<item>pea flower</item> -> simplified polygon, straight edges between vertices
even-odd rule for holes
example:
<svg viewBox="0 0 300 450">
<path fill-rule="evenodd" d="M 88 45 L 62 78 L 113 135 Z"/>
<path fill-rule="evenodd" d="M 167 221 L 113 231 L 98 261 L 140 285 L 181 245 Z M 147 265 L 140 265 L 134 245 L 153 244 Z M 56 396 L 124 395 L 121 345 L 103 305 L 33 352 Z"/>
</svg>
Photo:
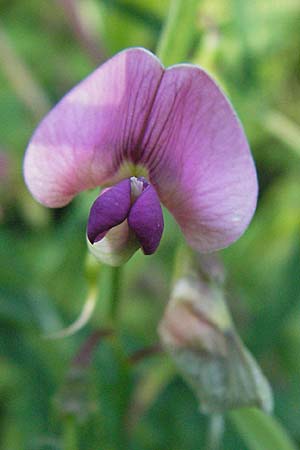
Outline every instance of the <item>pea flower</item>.
<svg viewBox="0 0 300 450">
<path fill-rule="evenodd" d="M 223 92 L 203 69 L 191 64 L 181 64 L 165 69 L 156 56 L 142 48 L 131 48 L 121 52 L 106 62 L 70 91 L 48 114 L 37 128 L 27 148 L 24 164 L 25 181 L 33 196 L 41 203 L 49 207 L 61 207 L 67 204 L 81 191 L 97 187 L 105 188 L 91 207 L 87 230 L 89 248 L 99 258 L 113 265 L 119 265 L 141 246 L 144 254 L 152 254 L 158 247 L 163 231 L 162 203 L 173 214 L 189 244 L 198 251 L 209 252 L 228 246 L 244 232 L 255 210 L 257 195 L 257 181 L 255 168 L 245 135 L 233 109 Z"/>
</svg>

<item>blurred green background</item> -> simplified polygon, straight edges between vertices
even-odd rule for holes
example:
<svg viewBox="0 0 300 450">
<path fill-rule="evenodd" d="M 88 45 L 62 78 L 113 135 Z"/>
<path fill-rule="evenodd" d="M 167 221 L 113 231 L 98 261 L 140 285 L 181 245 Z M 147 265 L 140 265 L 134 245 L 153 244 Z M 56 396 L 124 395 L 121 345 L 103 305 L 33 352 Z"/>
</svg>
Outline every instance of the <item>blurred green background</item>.
<svg viewBox="0 0 300 450">
<path fill-rule="evenodd" d="M 27 191 L 22 178 L 22 160 L 27 143 L 40 118 L 69 89 L 107 58 L 127 46 L 142 46 L 155 51 L 169 7 L 169 0 L 0 0 L 0 258 L 0 448 L 4 450 L 45 450 L 64 449 L 62 412 L 58 395 L 66 395 L 64 385 L 72 357 L 90 333 L 102 324 L 108 308 L 110 271 L 103 266 L 99 276 L 100 295 L 96 310 L 89 324 L 76 335 L 60 340 L 45 339 L 45 335 L 69 325 L 80 313 L 88 290 L 84 266 L 86 257 L 85 226 L 94 192 L 81 194 L 68 207 L 58 210 L 48 210 L 37 204 Z M 260 196 L 257 212 L 249 229 L 238 242 L 221 253 L 228 276 L 227 294 L 237 329 L 259 363 L 272 386 L 275 398 L 275 415 L 296 443 L 300 444 L 300 92 L 300 0 L 199 0 L 198 12 L 193 21 L 187 55 L 180 60 L 198 63 L 215 76 L 229 95 L 245 127 L 257 165 L 260 187 Z M 78 426 L 80 449 L 193 450 L 205 449 L 207 419 L 199 413 L 196 399 L 179 376 L 167 378 L 168 365 L 156 355 L 127 368 L 110 340 L 105 340 L 97 349 L 84 389 L 76 400 L 84 417 Z M 122 343 L 128 356 L 138 349 L 157 343 L 157 326 L 168 300 L 174 255 L 180 233 L 172 218 L 165 213 L 166 225 L 162 242 L 155 256 L 145 257 L 139 252 L 126 265 L 121 295 L 120 324 Z M 249 449 L 231 422 L 227 420 L 222 449 Z M 136 398 L 145 405 L 132 417 L 130 405 Z M 124 442 L 124 426 L 130 431 Z"/>
</svg>

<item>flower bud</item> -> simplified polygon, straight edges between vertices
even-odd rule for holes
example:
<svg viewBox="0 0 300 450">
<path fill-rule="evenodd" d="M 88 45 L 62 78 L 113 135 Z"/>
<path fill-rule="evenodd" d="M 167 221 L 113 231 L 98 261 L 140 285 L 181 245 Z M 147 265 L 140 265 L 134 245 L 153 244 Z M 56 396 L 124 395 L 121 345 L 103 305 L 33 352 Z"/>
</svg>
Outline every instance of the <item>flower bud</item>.
<svg viewBox="0 0 300 450">
<path fill-rule="evenodd" d="M 202 412 L 206 413 L 223 412 L 228 409 L 249 406 L 258 406 L 269 412 L 272 408 L 272 394 L 267 381 L 253 357 L 245 347 L 236 332 L 224 299 L 224 293 L 220 284 L 202 275 L 196 258 L 189 255 L 189 260 L 185 267 L 185 273 L 175 283 L 171 294 L 171 298 L 159 327 L 159 332 L 163 345 L 174 361 L 183 376 L 193 389 L 199 399 Z"/>
</svg>

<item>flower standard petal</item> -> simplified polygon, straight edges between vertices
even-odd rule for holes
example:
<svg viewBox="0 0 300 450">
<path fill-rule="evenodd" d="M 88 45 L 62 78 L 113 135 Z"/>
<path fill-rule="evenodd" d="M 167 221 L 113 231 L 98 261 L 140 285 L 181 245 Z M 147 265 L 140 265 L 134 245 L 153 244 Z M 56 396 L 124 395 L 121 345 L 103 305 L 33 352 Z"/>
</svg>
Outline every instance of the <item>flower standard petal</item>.
<svg viewBox="0 0 300 450">
<path fill-rule="evenodd" d="M 50 112 L 40 124 L 29 143 L 24 162 L 24 175 L 26 183 L 33 196 L 40 202 L 49 207 L 59 207 L 65 205 L 80 191 L 102 185 L 111 179 L 115 175 L 124 159 L 132 159 L 142 134 L 163 73 L 163 69 L 158 59 L 148 51 L 138 48 L 134 48 L 119 53 L 100 67 L 65 96 Z"/>
<path fill-rule="evenodd" d="M 233 109 L 226 97 L 212 79 L 200 68 L 189 65 L 178 65 L 166 70 L 156 96 L 148 122 L 148 126 L 142 142 L 143 154 L 141 162 L 148 166 L 150 179 L 163 203 L 173 214 L 180 225 L 189 243 L 200 251 L 212 251 L 225 247 L 237 239 L 246 228 L 255 210 L 257 197 L 257 180 L 255 168 L 245 135 Z"/>
<path fill-rule="evenodd" d="M 111 228 L 118 225 L 126 219 L 131 205 L 131 184 L 129 179 L 124 179 L 116 185 L 106 190 L 96 199 L 91 208 L 88 221 L 87 232 L 88 239 L 92 244 L 100 238 Z"/>
<path fill-rule="evenodd" d="M 154 188 L 149 184 L 136 200 L 131 209 L 128 218 L 129 227 L 133 230 L 137 238 L 140 243 L 144 253 L 148 255 L 154 253 L 160 242 L 164 226 L 163 216 L 158 196 Z"/>
</svg>

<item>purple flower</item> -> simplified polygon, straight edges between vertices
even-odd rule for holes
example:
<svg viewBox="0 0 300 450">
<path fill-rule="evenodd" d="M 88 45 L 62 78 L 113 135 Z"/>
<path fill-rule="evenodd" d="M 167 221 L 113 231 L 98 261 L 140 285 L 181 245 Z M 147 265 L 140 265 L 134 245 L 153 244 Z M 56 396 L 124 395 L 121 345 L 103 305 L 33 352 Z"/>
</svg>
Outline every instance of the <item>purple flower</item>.
<svg viewBox="0 0 300 450">
<path fill-rule="evenodd" d="M 111 235 L 110 245 L 124 247 L 122 240 L 130 241 L 135 251 L 140 246 L 147 255 L 153 253 L 158 245 L 164 228 L 160 202 L 169 209 L 179 224 L 189 244 L 202 252 L 214 251 L 230 244 L 244 232 L 255 210 L 257 197 L 257 181 L 255 169 L 244 132 L 232 107 L 222 91 L 204 70 L 191 64 L 181 64 L 165 69 L 154 55 L 141 48 L 131 48 L 114 56 L 68 93 L 43 120 L 32 137 L 25 156 L 24 169 L 26 183 L 33 196 L 45 206 L 60 207 L 70 202 L 75 195 L 84 190 L 101 186 L 107 187 L 96 200 L 91 209 L 87 230 L 89 245 L 94 248 Z"/>
</svg>

